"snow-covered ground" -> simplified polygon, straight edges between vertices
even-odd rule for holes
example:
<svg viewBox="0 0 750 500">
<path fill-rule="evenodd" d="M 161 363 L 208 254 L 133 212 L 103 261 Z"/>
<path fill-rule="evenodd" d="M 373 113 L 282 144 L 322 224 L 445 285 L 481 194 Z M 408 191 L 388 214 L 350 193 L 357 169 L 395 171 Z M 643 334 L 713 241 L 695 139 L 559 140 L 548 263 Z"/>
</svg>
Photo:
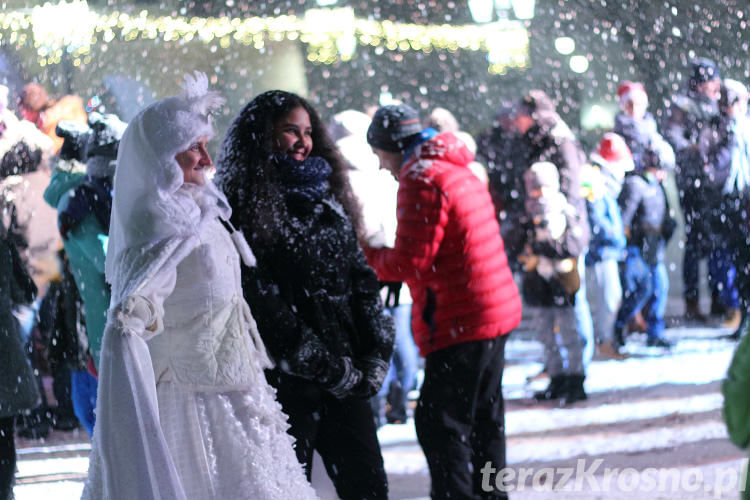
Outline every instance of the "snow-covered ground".
<svg viewBox="0 0 750 500">
<path fill-rule="evenodd" d="M 740 471 L 742 453 L 728 445 L 720 412 L 723 402 L 718 383 L 725 375 L 736 343 L 720 337 L 727 332 L 718 329 L 681 327 L 668 330 L 668 336 L 677 343 L 671 351 L 646 347 L 643 338 L 636 335 L 628 340 L 629 359 L 619 361 L 593 361 L 589 367 L 585 385 L 590 399 L 566 409 L 534 402 L 529 396 L 548 382 L 545 378 L 529 382 L 528 378 L 540 371 L 541 346 L 528 336 L 521 335 L 508 341 L 504 382 L 508 464 L 513 467 L 522 467 L 526 464 L 556 464 L 603 457 L 616 461 L 624 457 L 645 467 L 667 465 L 681 467 L 692 467 L 700 457 L 678 451 L 710 446 L 715 452 L 706 452 L 702 467 L 706 498 L 725 498 L 709 478 L 713 469 Z M 79 439 L 75 442 L 26 447 L 19 451 L 17 500 L 57 499 L 62 500 L 78 498 L 87 467 L 88 442 Z M 386 467 L 390 478 L 392 498 L 426 498 L 429 484 L 427 466 L 416 439 L 413 420 L 401 425 L 386 425 L 378 431 Z M 334 498 L 331 487 L 318 466 L 314 481 L 323 499 Z M 421 495 L 412 495 L 398 478 L 410 477 L 423 486 Z M 513 494 L 514 498 L 545 498 L 538 491 Z M 638 498 L 704 498 L 679 494 L 654 497 L 645 495 Z M 573 491 L 559 498 L 598 498 Z M 618 488 L 600 498 L 617 498 Z M 663 456 L 675 449 L 673 456 Z"/>
</svg>

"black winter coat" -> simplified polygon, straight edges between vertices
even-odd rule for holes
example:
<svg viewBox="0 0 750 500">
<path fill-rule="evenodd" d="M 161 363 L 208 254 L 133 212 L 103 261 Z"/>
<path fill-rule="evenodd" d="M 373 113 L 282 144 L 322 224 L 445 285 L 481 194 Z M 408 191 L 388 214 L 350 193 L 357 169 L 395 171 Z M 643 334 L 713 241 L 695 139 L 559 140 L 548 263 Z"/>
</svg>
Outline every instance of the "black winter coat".
<svg viewBox="0 0 750 500">
<path fill-rule="evenodd" d="M 630 234 L 627 245 L 639 248 L 643 259 L 650 265 L 655 265 L 664 260 L 664 247 L 673 234 L 676 224 L 671 212 L 666 195 L 662 186 L 658 181 L 645 175 L 632 174 L 626 177 L 618 201 L 621 211 L 624 228 L 629 228 Z"/>
<path fill-rule="evenodd" d="M 87 369 L 88 351 L 88 339 L 85 322 L 84 307 L 68 262 L 64 260 L 62 276 L 60 280 L 52 281 L 40 307 L 40 317 L 39 326 L 44 336 L 48 338 L 48 357 L 53 373 L 62 365 L 66 365 L 75 370 L 79 371 Z"/>
<path fill-rule="evenodd" d="M 388 363 L 393 349 L 394 330 L 391 319 L 384 314 L 379 292 L 379 283 L 373 270 L 369 267 L 359 246 L 351 222 L 337 202 L 330 197 L 320 202 L 298 199 L 286 201 L 289 219 L 284 222 L 287 238 L 270 246 L 258 240 L 251 223 L 235 215 L 235 223 L 247 236 L 259 263 L 255 268 L 243 268 L 243 290 L 268 351 L 282 372 L 304 378 L 328 387 L 339 381 L 344 371 L 342 357 L 347 356 L 355 360 L 365 356 L 376 357 Z"/>
<path fill-rule="evenodd" d="M 581 193 L 581 173 L 585 163 L 585 157 L 581 148 L 568 128 L 555 114 L 537 119 L 537 123 L 530 128 L 522 138 L 520 152 L 526 164 L 526 170 L 534 163 L 544 161 L 553 163 L 557 167 L 560 180 L 560 190 L 568 202 L 575 210 L 576 217 L 570 221 L 572 233 L 576 237 L 569 242 L 568 251 L 573 255 L 582 255 L 588 246 L 590 234 L 585 200 Z"/>
<path fill-rule="evenodd" d="M 705 204 L 702 184 L 705 184 L 705 151 L 701 151 L 700 144 L 700 138 L 706 128 L 710 127 L 718 115 L 718 105 L 697 92 L 687 92 L 689 93 L 676 95 L 669 110 L 665 127 L 665 137 L 674 149 L 676 161 L 676 178 L 683 206 L 691 210 L 699 208 Z"/>
</svg>

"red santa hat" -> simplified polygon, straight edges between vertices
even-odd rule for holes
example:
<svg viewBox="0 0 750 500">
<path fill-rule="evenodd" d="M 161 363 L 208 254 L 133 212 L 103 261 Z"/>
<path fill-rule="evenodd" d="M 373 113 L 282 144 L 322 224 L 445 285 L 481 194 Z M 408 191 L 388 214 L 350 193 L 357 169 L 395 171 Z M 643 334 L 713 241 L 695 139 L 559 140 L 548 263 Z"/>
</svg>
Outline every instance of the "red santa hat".
<svg viewBox="0 0 750 500">
<path fill-rule="evenodd" d="M 635 166 L 631 152 L 625 141 L 620 135 L 613 133 L 608 133 L 604 135 L 597 148 L 591 155 L 591 161 L 597 164 L 603 169 L 606 170 L 618 178 L 622 178 L 626 173 L 634 170 Z"/>
<path fill-rule="evenodd" d="M 618 87 L 617 94 L 620 105 L 624 105 L 633 100 L 641 100 L 647 103 L 648 97 L 643 85 L 639 82 L 625 81 Z"/>
</svg>

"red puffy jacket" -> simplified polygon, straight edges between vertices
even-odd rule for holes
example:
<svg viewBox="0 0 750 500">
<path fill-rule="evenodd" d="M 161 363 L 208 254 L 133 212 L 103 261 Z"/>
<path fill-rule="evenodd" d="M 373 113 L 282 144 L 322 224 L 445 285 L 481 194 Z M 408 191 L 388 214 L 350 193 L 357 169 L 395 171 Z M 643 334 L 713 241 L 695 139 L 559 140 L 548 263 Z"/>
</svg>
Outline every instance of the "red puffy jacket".
<svg viewBox="0 0 750 500">
<path fill-rule="evenodd" d="M 413 156 L 409 158 L 400 173 L 397 209 L 398 226 L 394 248 L 365 249 L 367 259 L 382 281 L 406 281 L 413 297 L 412 330 L 422 355 L 462 342 L 493 338 L 508 333 L 520 324 L 522 307 L 520 296 L 509 267 L 489 191 L 468 167 L 474 155 L 451 133 L 443 133 L 418 146 Z"/>
</svg>

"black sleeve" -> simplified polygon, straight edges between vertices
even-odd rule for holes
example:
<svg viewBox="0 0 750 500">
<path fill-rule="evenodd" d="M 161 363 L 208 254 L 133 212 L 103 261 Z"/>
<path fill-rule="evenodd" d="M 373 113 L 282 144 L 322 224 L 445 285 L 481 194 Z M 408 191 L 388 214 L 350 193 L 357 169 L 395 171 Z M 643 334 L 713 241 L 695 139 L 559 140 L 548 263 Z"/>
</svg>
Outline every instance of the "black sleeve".
<svg viewBox="0 0 750 500">
<path fill-rule="evenodd" d="M 269 353 L 279 369 L 287 373 L 314 381 L 326 386 L 335 384 L 342 376 L 345 368 L 342 364 L 342 360 L 332 356 L 329 350 L 312 329 L 301 320 L 294 310 L 294 306 L 286 301 L 268 269 L 259 260 L 259 266 L 251 268 L 243 268 L 242 276 L 244 296 L 249 304 L 260 334 Z"/>
<path fill-rule="evenodd" d="M 712 127 L 710 135 L 712 140 L 708 141 L 705 153 L 708 170 L 707 181 L 709 185 L 720 191 L 725 185 L 730 173 L 732 165 L 732 157 L 733 151 L 737 146 L 734 132 L 726 121 L 723 120 Z"/>
<path fill-rule="evenodd" d="M 623 225 L 624 228 L 630 228 L 632 231 L 632 224 L 637 210 L 640 204 L 642 196 L 642 192 L 637 187 L 635 177 L 631 176 L 626 178 L 621 192 L 618 199 L 618 204 L 620 207 Z"/>
<path fill-rule="evenodd" d="M 667 113 L 667 118 L 665 124 L 665 137 L 678 155 L 683 151 L 689 148 L 693 144 L 686 138 L 686 130 L 687 114 L 673 102 Z"/>
<path fill-rule="evenodd" d="M 27 304 L 33 302 L 37 293 L 37 288 L 26 268 L 15 246 L 10 241 L 6 241 L 11 258 L 12 266 L 11 295 L 12 302 L 19 304 Z"/>
</svg>

